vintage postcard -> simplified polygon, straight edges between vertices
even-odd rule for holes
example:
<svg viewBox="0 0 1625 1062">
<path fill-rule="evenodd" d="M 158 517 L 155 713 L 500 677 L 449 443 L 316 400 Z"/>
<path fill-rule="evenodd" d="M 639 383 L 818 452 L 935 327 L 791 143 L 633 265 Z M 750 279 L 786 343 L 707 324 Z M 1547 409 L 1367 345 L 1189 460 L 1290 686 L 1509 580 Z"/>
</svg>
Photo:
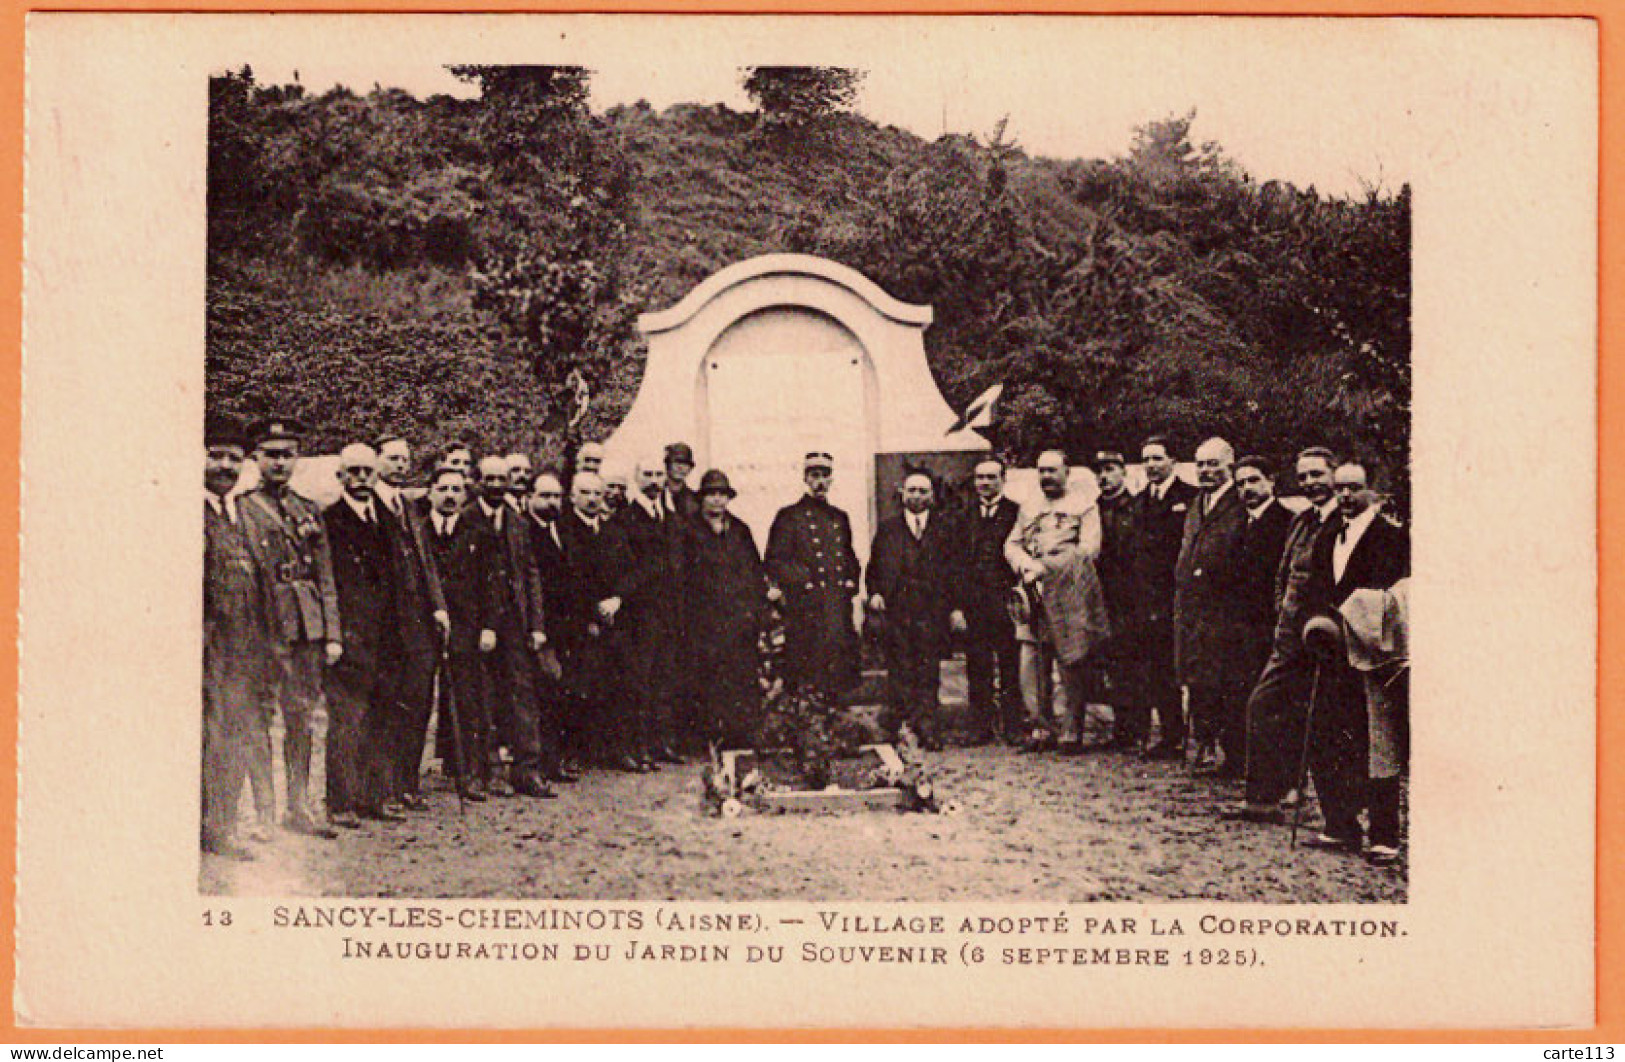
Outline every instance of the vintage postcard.
<svg viewBox="0 0 1625 1062">
<path fill-rule="evenodd" d="M 303 1027 L 1578 1027 L 1594 1018 L 1597 28 L 1584 19 L 49 14 L 28 19 L 16 1017 L 21 1025 Z"/>
</svg>

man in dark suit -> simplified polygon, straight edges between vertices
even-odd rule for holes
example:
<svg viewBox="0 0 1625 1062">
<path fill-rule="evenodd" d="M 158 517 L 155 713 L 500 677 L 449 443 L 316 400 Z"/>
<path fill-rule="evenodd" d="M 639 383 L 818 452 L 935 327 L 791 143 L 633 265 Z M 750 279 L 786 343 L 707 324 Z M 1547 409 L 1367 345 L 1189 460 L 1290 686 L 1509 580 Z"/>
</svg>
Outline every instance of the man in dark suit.
<svg viewBox="0 0 1625 1062">
<path fill-rule="evenodd" d="M 834 473 L 832 455 L 817 450 L 804 456 L 805 493 L 798 501 L 778 511 L 771 526 L 764 560 L 784 616 L 785 636 L 783 667 L 786 686 L 835 698 L 851 689 L 858 681 L 858 646 L 851 603 L 858 594 L 860 567 L 854 548 L 848 514 L 827 501 Z"/>
<path fill-rule="evenodd" d="M 1135 522 L 1137 541 L 1135 576 L 1140 606 L 1138 648 L 1141 653 L 1145 703 L 1156 711 L 1160 726 L 1159 742 L 1147 750 L 1147 758 L 1183 760 L 1186 732 L 1174 659 L 1174 570 L 1182 545 L 1185 519 L 1197 491 L 1177 477 L 1170 444 L 1164 436 L 1151 436 L 1142 444 L 1141 455 L 1148 486 L 1136 496 Z"/>
<path fill-rule="evenodd" d="M 537 567 L 545 613 L 549 622 L 549 636 L 558 668 L 539 689 L 538 723 L 545 739 L 555 741 L 561 755 L 548 778 L 549 782 L 574 783 L 579 779 L 574 767 L 585 760 L 584 734 L 579 715 L 563 680 L 563 658 L 568 657 L 570 589 L 559 526 L 564 504 L 564 491 L 558 474 L 545 470 L 533 477 L 524 521 Z"/>
<path fill-rule="evenodd" d="M 490 720 L 482 659 L 496 648 L 505 588 L 499 580 L 501 543 L 487 524 L 467 517 L 467 481 L 463 473 L 444 468 L 433 476 L 428 495 L 431 505 L 428 540 L 432 562 L 440 578 L 451 622 L 448 650 L 449 667 L 440 675 L 442 731 L 450 747 L 441 753 L 465 799 L 484 802 L 490 775 L 489 748 Z"/>
<path fill-rule="evenodd" d="M 1337 462 L 1330 450 L 1315 445 L 1299 452 L 1294 466 L 1299 489 L 1308 505 L 1291 518 L 1273 576 L 1273 628 L 1268 655 L 1249 696 L 1247 708 L 1247 785 L 1244 803 L 1221 812 L 1226 819 L 1280 824 L 1286 820 L 1281 804 L 1298 785 L 1297 771 L 1304 740 L 1303 730 L 1314 671 L 1302 639 L 1303 624 L 1309 615 L 1304 594 L 1313 546 L 1325 523 L 1334 517 L 1336 504 L 1332 489 L 1332 472 Z"/>
<path fill-rule="evenodd" d="M 450 619 L 437 572 L 429 558 L 427 511 L 408 500 L 403 491 L 411 472 L 411 450 L 406 438 L 388 433 L 377 440 L 378 478 L 372 493 L 395 525 L 395 577 L 400 593 L 400 663 L 394 692 L 399 705 L 391 755 L 392 777 L 390 788 L 393 799 L 409 810 L 423 810 L 427 805 L 420 793 L 420 772 L 434 699 L 434 678 L 444 640 L 450 633 Z"/>
<path fill-rule="evenodd" d="M 507 504 L 509 480 L 506 463 L 501 457 L 485 457 L 478 462 L 479 480 L 476 499 L 468 508 L 468 519 L 484 524 L 503 548 L 491 558 L 496 567 L 496 583 L 503 588 L 497 630 L 498 648 L 485 658 L 487 689 L 496 725 L 513 758 L 511 787 L 522 796 L 551 799 L 554 795 L 544 776 L 556 769 L 557 752 L 548 735 L 543 735 L 537 715 L 539 674 L 537 657 L 548 645 L 539 575 L 529 539 L 517 512 Z"/>
<path fill-rule="evenodd" d="M 624 603 L 618 622 L 620 656 L 623 662 L 623 689 L 631 724 L 627 752 L 652 768 L 658 762 L 681 763 L 674 750 L 673 713 L 681 664 L 682 610 L 680 518 L 668 513 L 662 503 L 666 473 L 659 461 L 645 460 L 636 469 L 637 491 L 610 521 L 625 547 L 627 564 L 613 574 L 616 593 Z"/>
<path fill-rule="evenodd" d="M 603 515 L 604 481 L 594 472 L 578 471 L 571 480 L 569 509 L 556 520 L 563 560 L 561 603 L 565 612 L 557 618 L 564 679 L 575 701 L 589 759 L 602 765 L 633 772 L 648 770 L 629 744 L 629 725 L 619 686 L 616 627 L 624 601 L 615 593 L 615 578 L 627 563 L 620 532 L 610 529 Z"/>
<path fill-rule="evenodd" d="M 1117 751 L 1139 751 L 1150 737 L 1150 711 L 1145 702 L 1142 654 L 1140 646 L 1139 595 L 1136 582 L 1137 539 L 1135 530 L 1136 498 L 1126 487 L 1124 458 L 1118 451 L 1104 450 L 1095 453 L 1093 467 L 1100 492 L 1097 502 L 1102 527 L 1102 545 L 1097 567 L 1110 619 L 1111 632 L 1103 655 L 1105 667 L 1105 696 L 1113 711 L 1113 737 L 1096 748 Z"/>
<path fill-rule="evenodd" d="M 666 484 L 663 497 L 668 513 L 685 518 L 694 518 L 701 511 L 700 497 L 686 482 L 696 466 L 691 446 L 684 442 L 675 442 L 668 445 L 665 450 Z"/>
<path fill-rule="evenodd" d="M 345 627 L 345 652 L 337 664 L 327 670 L 325 685 L 328 720 L 326 755 L 327 806 L 331 822 L 351 829 L 360 826 L 359 817 L 396 822 L 405 816 L 392 799 L 390 751 L 400 709 L 393 685 L 400 672 L 401 597 L 395 562 L 398 549 L 394 521 L 385 518 L 372 493 L 378 458 L 370 446 L 354 443 L 341 450 L 337 474 L 342 488 L 340 499 L 323 511 L 340 611 Z"/>
<path fill-rule="evenodd" d="M 231 493 L 238 481 L 245 450 L 243 434 L 235 423 L 213 417 L 205 427 L 205 475 L 203 599 L 203 753 L 201 843 L 204 852 L 238 860 L 253 860 L 254 854 L 236 841 L 235 832 L 238 805 L 272 662 L 267 624 L 264 575 Z"/>
<path fill-rule="evenodd" d="M 1293 515 L 1274 498 L 1272 467 L 1266 460 L 1256 455 L 1248 455 L 1238 460 L 1234 477 L 1235 487 L 1247 515 L 1241 538 L 1236 588 L 1240 614 L 1246 626 L 1244 670 L 1248 677 L 1246 693 L 1250 693 L 1268 658 L 1276 615 L 1274 590 L 1276 573 Z"/>
<path fill-rule="evenodd" d="M 1246 630 L 1243 605 L 1239 597 L 1241 541 L 1248 513 L 1232 483 L 1233 449 L 1225 440 L 1212 437 L 1198 448 L 1195 459 L 1202 491 L 1187 512 L 1181 550 L 1175 569 L 1175 655 L 1180 680 L 1186 689 L 1198 750 L 1197 772 L 1216 771 L 1229 778 L 1242 778 L 1245 746 L 1243 716 L 1246 695 L 1256 675 L 1250 674 L 1244 649 Z M 1215 758 L 1218 749 L 1224 751 L 1222 767 Z"/>
<path fill-rule="evenodd" d="M 968 516 L 961 542 L 965 552 L 961 567 L 965 575 L 963 610 L 966 623 L 965 648 L 968 697 L 976 729 L 974 737 L 978 744 L 995 734 L 1012 743 L 1024 737 L 1025 714 L 1019 680 L 1019 650 L 1008 605 L 1015 578 L 1004 556 L 1004 547 L 1018 516 L 1019 506 L 1004 495 L 1006 465 L 996 457 L 978 462 L 973 471 L 974 505 Z"/>
<path fill-rule="evenodd" d="M 890 689 L 887 728 L 897 738 L 906 726 L 927 750 L 941 747 L 938 722 L 939 663 L 947 649 L 950 629 L 962 632 L 967 624 L 958 604 L 966 586 L 959 567 L 964 552 L 951 520 L 933 510 L 936 486 L 927 472 L 915 471 L 906 475 L 901 488 L 903 512 L 880 523 L 872 546 L 866 584 L 869 613 L 881 621 Z"/>
<path fill-rule="evenodd" d="M 1369 786 L 1367 701 L 1362 676 L 1350 665 L 1346 649 L 1340 644 L 1321 661 L 1320 696 L 1311 709 L 1309 764 L 1324 821 L 1323 831 L 1306 842 L 1309 846 L 1359 853 L 1363 845 L 1359 815 L 1370 795 L 1374 839 L 1380 834 L 1385 847 L 1398 846 L 1399 784 L 1397 778 L 1388 780 L 1374 793 Z M 1346 461 L 1334 471 L 1333 484 L 1339 513 L 1322 531 L 1312 549 L 1305 595 L 1312 615 L 1329 615 L 1342 627 L 1338 611 L 1356 590 L 1388 590 L 1409 573 L 1409 539 L 1406 531 L 1385 517 L 1370 485 L 1371 475 L 1366 461 Z"/>
</svg>

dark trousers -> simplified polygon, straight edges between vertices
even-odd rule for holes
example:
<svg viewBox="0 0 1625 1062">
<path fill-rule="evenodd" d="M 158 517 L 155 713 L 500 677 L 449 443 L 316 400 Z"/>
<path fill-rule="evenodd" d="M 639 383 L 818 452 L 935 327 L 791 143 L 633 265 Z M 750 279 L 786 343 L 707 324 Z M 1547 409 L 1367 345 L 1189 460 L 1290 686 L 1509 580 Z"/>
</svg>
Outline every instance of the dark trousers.
<svg viewBox="0 0 1625 1062">
<path fill-rule="evenodd" d="M 929 744 L 938 741 L 938 697 L 940 682 L 940 644 L 931 631 L 925 630 L 918 624 L 889 618 L 884 640 L 884 651 L 888 674 L 888 703 L 883 725 L 894 737 L 905 722 L 922 741 Z"/>
<path fill-rule="evenodd" d="M 1195 684 L 1188 686 L 1190 715 L 1195 738 L 1202 749 L 1216 744 L 1223 752 L 1225 768 L 1239 772 L 1246 759 L 1246 708 L 1249 691 L 1244 684 L 1233 683 Z"/>
<path fill-rule="evenodd" d="M 203 688 L 203 753 L 201 834 L 204 844 L 219 844 L 231 841 L 239 801 L 248 764 L 251 738 L 259 709 L 258 701 L 237 697 L 227 697 L 206 682 Z"/>
<path fill-rule="evenodd" d="M 408 653 L 402 663 L 396 690 L 395 726 L 392 737 L 392 774 L 390 793 L 392 797 L 418 793 L 420 773 L 426 745 L 429 720 L 433 710 L 434 686 L 438 661 L 433 648 L 424 646 L 420 650 Z"/>
<path fill-rule="evenodd" d="M 519 625 L 510 623 L 499 629 L 497 648 L 483 656 L 486 693 L 492 723 L 499 739 L 509 749 L 515 773 L 536 772 L 542 769 L 536 681 L 536 663 L 527 632 Z M 487 751 L 493 755 L 497 750 L 493 744 Z"/>
<path fill-rule="evenodd" d="M 1140 672 L 1145 705 L 1148 711 L 1154 709 L 1160 724 L 1160 744 L 1184 747 L 1187 732 L 1183 711 L 1181 688 L 1175 668 L 1173 623 L 1171 618 L 1150 620 L 1141 630 L 1140 647 L 1142 667 Z"/>
<path fill-rule="evenodd" d="M 1128 628 L 1111 636 L 1105 644 L 1102 654 L 1104 664 L 1101 696 L 1113 710 L 1113 740 L 1123 745 L 1142 746 L 1149 738 L 1151 730 L 1151 709 L 1146 702 L 1143 655 L 1140 647 L 1138 629 Z"/>
<path fill-rule="evenodd" d="M 490 778 L 489 741 L 492 721 L 485 689 L 485 662 L 477 651 L 452 651 L 448 671 L 442 674 L 439 686 L 441 724 L 439 732 L 445 743 L 440 756 L 461 787 L 476 782 L 483 786 Z"/>
<path fill-rule="evenodd" d="M 375 810 L 393 796 L 391 752 L 399 712 L 389 681 L 372 669 L 348 666 L 342 662 L 328 671 L 326 685 L 328 724 L 326 749 L 326 794 L 329 813 Z"/>
<path fill-rule="evenodd" d="M 1301 646 L 1278 643 L 1265 663 L 1246 704 L 1246 802 L 1261 805 L 1278 803 L 1303 782 L 1299 776 L 1304 740 L 1304 729 L 1313 678 L 1313 664 Z"/>
<path fill-rule="evenodd" d="M 1359 816 L 1365 805 L 1368 776 L 1368 727 L 1366 701 L 1361 676 L 1339 660 L 1323 666 L 1319 694 L 1311 710 L 1309 768 L 1328 835 L 1355 843 L 1362 837 Z"/>
<path fill-rule="evenodd" d="M 628 630 L 622 653 L 624 685 L 622 699 L 627 709 L 626 728 L 622 738 L 626 751 L 634 755 L 646 756 L 674 746 L 676 650 L 679 634 L 676 625 L 662 615 L 632 616 L 633 627 Z"/>
<path fill-rule="evenodd" d="M 1019 649 L 1008 613 L 1001 601 L 996 603 L 983 602 L 966 612 L 965 655 L 969 703 L 978 728 L 985 733 L 1020 734 L 1023 728 L 1024 714 L 1019 675 Z"/>
</svg>

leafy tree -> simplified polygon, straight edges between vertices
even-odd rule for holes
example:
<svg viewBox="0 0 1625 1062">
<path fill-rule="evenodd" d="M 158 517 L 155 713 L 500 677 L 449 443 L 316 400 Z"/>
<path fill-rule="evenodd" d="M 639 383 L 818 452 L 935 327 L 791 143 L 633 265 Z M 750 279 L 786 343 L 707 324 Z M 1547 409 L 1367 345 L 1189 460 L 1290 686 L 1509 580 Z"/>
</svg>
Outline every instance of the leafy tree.
<svg viewBox="0 0 1625 1062">
<path fill-rule="evenodd" d="M 769 128 L 796 128 L 818 123 L 853 107 L 866 72 L 853 68 L 806 66 L 750 66 L 742 69 L 742 87 L 758 107 L 762 123 Z"/>
</svg>

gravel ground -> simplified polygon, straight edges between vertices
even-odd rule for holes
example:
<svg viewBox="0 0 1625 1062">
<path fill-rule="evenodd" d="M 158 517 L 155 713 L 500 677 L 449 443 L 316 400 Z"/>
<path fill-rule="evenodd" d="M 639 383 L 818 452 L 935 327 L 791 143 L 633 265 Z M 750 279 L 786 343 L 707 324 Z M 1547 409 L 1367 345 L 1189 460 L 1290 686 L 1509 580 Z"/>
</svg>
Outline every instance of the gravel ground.
<svg viewBox="0 0 1625 1062">
<path fill-rule="evenodd" d="M 249 864 L 204 856 L 199 883 L 204 894 L 704 901 L 1102 901 L 1404 902 L 1406 871 L 1373 868 L 1353 856 L 1289 848 L 1286 828 L 1220 822 L 1213 810 L 1240 797 L 1240 784 L 1192 778 L 1182 767 L 1115 754 L 1031 755 L 992 746 L 944 750 L 928 760 L 940 796 L 957 798 L 965 810 L 954 816 L 887 811 L 753 814 L 729 821 L 701 815 L 699 764 L 640 775 L 593 771 L 554 800 L 497 799 L 460 810 L 454 793 L 431 786 L 430 808 L 399 824 L 370 823 L 331 842 L 277 833 Z"/>
</svg>

